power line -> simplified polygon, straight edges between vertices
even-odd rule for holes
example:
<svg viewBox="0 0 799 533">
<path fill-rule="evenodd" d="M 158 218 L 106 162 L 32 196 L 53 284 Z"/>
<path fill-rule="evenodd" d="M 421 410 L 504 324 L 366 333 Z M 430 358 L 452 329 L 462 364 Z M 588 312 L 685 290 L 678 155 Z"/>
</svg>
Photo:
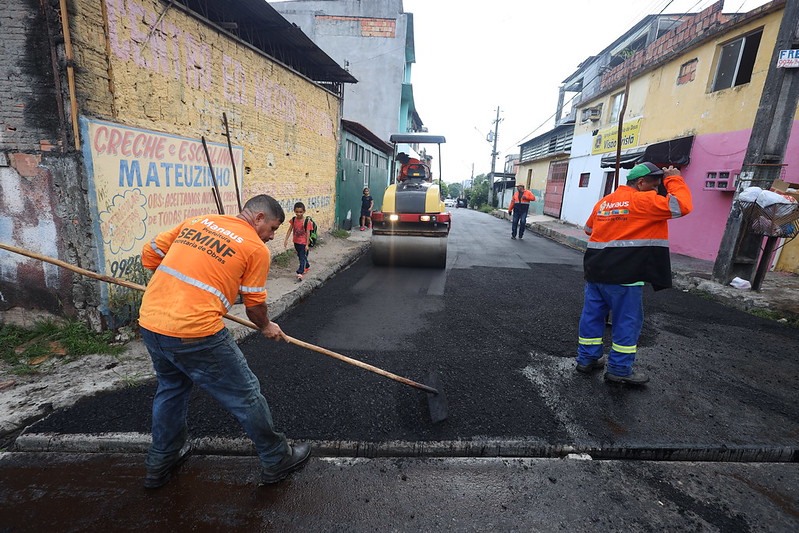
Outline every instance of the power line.
<svg viewBox="0 0 799 533">
<path fill-rule="evenodd" d="M 506 152 L 512 148 L 521 144 L 527 140 L 539 130 L 547 124 L 554 118 L 557 113 L 557 111 L 546 118 L 543 122 L 530 132 L 523 136 L 520 140 L 509 146 L 503 151 Z M 685 11 L 679 14 L 680 17 L 695 13 L 695 8 L 704 1 L 708 1 L 708 0 L 699 0 Z M 667 2 L 655 16 L 661 15 L 675 0 L 668 0 Z M 602 73 L 597 73 L 594 77 L 583 83 L 583 87 L 587 86 L 602 75 Z M 571 103 L 582 92 L 577 92 L 569 100 L 564 103 L 563 107 Z M 710 0 L 708 6 L 717 0 Z M 640 17 L 642 19 L 649 15 L 644 15 Z M 667 0 L 659 0 L 663 2 Z M 634 26 L 634 24 L 630 24 L 630 26 Z"/>
</svg>

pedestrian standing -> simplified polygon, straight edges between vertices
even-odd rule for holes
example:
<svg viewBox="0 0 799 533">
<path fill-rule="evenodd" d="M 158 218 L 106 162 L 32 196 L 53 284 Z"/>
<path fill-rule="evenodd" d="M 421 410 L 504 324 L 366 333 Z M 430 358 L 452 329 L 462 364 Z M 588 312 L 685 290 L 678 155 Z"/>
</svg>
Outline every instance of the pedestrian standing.
<svg viewBox="0 0 799 533">
<path fill-rule="evenodd" d="M 374 205 L 373 199 L 370 195 L 370 191 L 368 187 L 363 189 L 363 194 L 361 200 L 360 230 L 364 232 L 366 228 L 371 228 L 371 215 Z"/>
<path fill-rule="evenodd" d="M 511 239 L 516 239 L 517 231 L 519 239 L 523 239 L 523 235 L 526 228 L 526 221 L 529 209 L 530 202 L 536 201 L 536 198 L 532 192 L 525 189 L 525 185 L 521 183 L 516 183 L 517 190 L 513 195 L 508 208 L 508 213 L 512 215 L 512 232 Z"/>
<path fill-rule="evenodd" d="M 607 369 L 603 378 L 609 382 L 643 385 L 649 380 L 648 376 L 633 370 L 643 319 L 642 293 L 644 282 L 650 282 L 655 291 L 671 287 L 672 282 L 668 240 L 668 220 L 686 215 L 692 210 L 691 192 L 675 167 L 661 169 L 649 162 L 634 166 L 629 172 L 626 183 L 597 203 L 583 229 L 590 237 L 584 257 L 584 272 L 585 276 L 584 303 L 579 326 L 578 354 L 576 370 L 586 374 L 603 368 L 603 337 L 606 315 L 610 312 L 612 319 L 612 346 L 607 359 Z M 659 195 L 657 189 L 662 182 L 667 192 L 666 196 Z"/>
<path fill-rule="evenodd" d="M 260 391 L 260 385 L 222 319 L 240 292 L 248 316 L 266 338 L 288 341 L 282 329 L 268 318 L 265 286 L 270 264 L 270 251 L 264 244 L 273 238 L 285 215 L 278 202 L 270 196 L 260 195 L 248 200 L 239 215 L 206 215 L 187 219 L 176 227 L 155 236 L 142 250 L 142 263 L 145 268 L 155 271 L 143 296 L 139 320 L 143 341 L 149 352 L 157 378 L 157 388 L 153 401 L 152 443 L 147 454 L 144 486 L 150 490 L 167 484 L 173 471 L 191 455 L 186 418 L 192 385 L 197 384 L 218 401 L 236 418 L 254 444 L 261 464 L 260 483 L 275 483 L 305 464 L 310 455 L 310 447 L 306 444 L 289 445 L 284 435 L 275 430 L 269 406 Z"/>
<path fill-rule="evenodd" d="M 287 246 L 289 237 L 293 235 L 293 244 L 299 260 L 299 265 L 296 273 L 298 282 L 303 281 L 303 275 L 307 273 L 311 267 L 308 259 L 310 246 L 309 237 L 311 222 L 309 218 L 305 217 L 305 205 L 301 201 L 294 204 L 294 212 L 295 216 L 290 220 L 289 226 L 284 241 L 284 247 Z"/>
</svg>

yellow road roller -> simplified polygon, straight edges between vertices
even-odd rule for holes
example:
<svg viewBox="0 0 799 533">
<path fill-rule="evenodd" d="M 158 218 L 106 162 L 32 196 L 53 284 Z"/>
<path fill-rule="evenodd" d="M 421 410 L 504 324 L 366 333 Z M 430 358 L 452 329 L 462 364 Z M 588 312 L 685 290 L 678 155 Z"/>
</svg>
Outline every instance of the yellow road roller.
<svg viewBox="0 0 799 533">
<path fill-rule="evenodd" d="M 441 144 L 446 142 L 444 137 L 425 133 L 391 134 L 390 139 L 394 147 L 394 162 L 391 175 L 396 178 L 386 189 L 383 200 L 382 210 L 372 214 L 371 256 L 374 264 L 384 266 L 404 266 L 445 268 L 447 255 L 447 240 L 452 220 L 441 198 L 440 188 L 441 178 Z M 403 152 L 397 152 L 398 143 L 416 146 L 423 144 L 434 144 L 438 146 L 438 159 L 439 165 L 438 180 L 434 181 L 426 158 L 422 160 L 412 158 Z M 397 171 L 397 162 L 403 165 Z"/>
</svg>

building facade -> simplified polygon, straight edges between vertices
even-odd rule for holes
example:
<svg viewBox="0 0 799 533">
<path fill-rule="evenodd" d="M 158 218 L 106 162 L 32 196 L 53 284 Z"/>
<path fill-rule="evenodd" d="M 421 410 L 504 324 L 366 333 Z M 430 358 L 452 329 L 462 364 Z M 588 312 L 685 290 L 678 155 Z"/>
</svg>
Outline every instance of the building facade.
<svg viewBox="0 0 799 533">
<path fill-rule="evenodd" d="M 356 78 L 359 83 L 346 86 L 344 97 L 343 118 L 363 125 L 380 138 L 387 141 L 390 134 L 420 131 L 421 123 L 415 109 L 411 79 L 411 68 L 415 60 L 412 14 L 403 12 L 402 0 L 374 0 L 367 2 L 356 0 L 296 0 L 272 4 L 284 17 L 297 25 L 322 49 Z"/>
<path fill-rule="evenodd" d="M 0 240 L 104 274 L 137 282 L 147 281 L 139 260 L 140 248 L 154 235 L 192 216 L 217 213 L 217 196 L 226 214 L 237 214 L 239 201 L 263 192 L 276 197 L 288 211 L 295 201 L 303 201 L 322 229 L 330 229 L 334 219 L 339 120 L 342 86 L 355 80 L 265 2 L 250 0 L 211 4 L 199 1 L 73 0 L 63 12 L 58 2 L 20 3 L 4 11 L 6 36 L 24 42 L 24 54 L 1 58 L 17 75 L 0 80 L 0 90 L 7 98 L 0 141 L 0 173 L 4 192 L 0 209 Z M 139 292 L 87 280 L 36 261 L 3 252 L 0 282 L 3 309 L 26 307 L 82 317 L 98 328 L 123 324 L 138 316 Z"/>
<path fill-rule="evenodd" d="M 626 109 L 623 115 L 621 165 L 624 170 L 641 161 L 678 166 L 692 192 L 695 206 L 691 216 L 670 222 L 671 251 L 711 261 L 717 256 L 740 174 L 746 170 L 742 165 L 774 49 L 785 2 L 775 1 L 743 14 L 726 15 L 721 13 L 722 1 L 699 13 L 684 15 L 677 27 L 661 36 L 600 75 L 599 89 L 574 107 L 575 132 L 564 199 L 563 219 L 582 226 L 594 203 L 613 188 L 619 119 L 626 79 L 630 79 Z M 787 182 L 799 183 L 799 135 L 791 135 L 784 160 L 783 177 Z M 777 269 L 799 272 L 795 253 L 796 242 L 791 242 L 781 251 Z M 794 132 L 799 131 L 799 113 L 793 108 Z M 620 181 L 624 183 L 625 171 L 621 171 Z"/>
</svg>

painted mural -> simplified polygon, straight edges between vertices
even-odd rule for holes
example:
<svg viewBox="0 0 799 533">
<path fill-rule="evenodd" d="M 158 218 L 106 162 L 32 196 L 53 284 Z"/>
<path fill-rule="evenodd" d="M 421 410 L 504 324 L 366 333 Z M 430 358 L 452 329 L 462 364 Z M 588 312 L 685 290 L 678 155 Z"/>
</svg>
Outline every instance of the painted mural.
<svg viewBox="0 0 799 533">
<path fill-rule="evenodd" d="M 216 179 L 226 215 L 239 213 L 231 161 L 241 170 L 244 149 L 233 146 L 233 160 L 227 144 L 207 143 L 208 157 L 200 140 L 124 126 L 108 122 L 83 119 L 84 154 L 87 165 L 90 203 L 92 207 L 98 253 L 98 264 L 102 266 L 106 275 L 142 283 L 146 277 L 140 262 L 141 249 L 148 240 L 158 233 L 172 228 L 188 217 L 217 212 L 214 194 L 214 178 Z M 130 292 L 120 287 L 110 287 L 106 293 L 104 307 L 115 314 L 124 313 Z M 138 297 L 133 296 L 130 303 L 138 303 Z M 213 176 L 208 163 L 209 158 L 213 168 Z"/>
</svg>

